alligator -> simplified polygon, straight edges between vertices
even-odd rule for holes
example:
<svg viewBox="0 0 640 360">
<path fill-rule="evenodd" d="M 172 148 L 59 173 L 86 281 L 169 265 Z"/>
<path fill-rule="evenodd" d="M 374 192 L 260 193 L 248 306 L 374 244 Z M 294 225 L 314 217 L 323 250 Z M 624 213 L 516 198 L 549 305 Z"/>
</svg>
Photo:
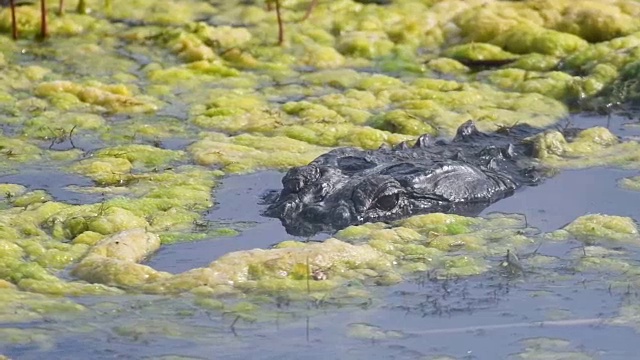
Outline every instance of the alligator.
<svg viewBox="0 0 640 360">
<path fill-rule="evenodd" d="M 351 225 L 381 221 L 386 222 L 421 213 L 434 212 L 453 213 L 470 216 L 478 214 L 491 203 L 511 195 L 520 187 L 535 185 L 542 181 L 543 176 L 532 155 L 532 146 L 524 139 L 540 131 L 527 125 L 501 128 L 493 133 L 481 133 L 471 120 L 459 126 L 454 138 L 449 142 L 425 134 L 417 138 L 414 143 L 403 142 L 393 147 L 384 144 L 377 150 L 363 150 L 355 148 L 338 148 L 320 156 L 305 166 L 291 168 L 282 179 L 283 189 L 269 201 L 264 216 L 279 218 L 289 234 L 299 236 L 310 236 L 320 232 L 333 232 Z"/>
</svg>

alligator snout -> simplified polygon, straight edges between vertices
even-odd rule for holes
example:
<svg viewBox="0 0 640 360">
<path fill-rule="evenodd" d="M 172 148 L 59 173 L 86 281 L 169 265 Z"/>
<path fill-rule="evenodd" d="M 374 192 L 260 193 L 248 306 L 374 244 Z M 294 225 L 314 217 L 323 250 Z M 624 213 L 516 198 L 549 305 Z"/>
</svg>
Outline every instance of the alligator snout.
<svg viewBox="0 0 640 360">
<path fill-rule="evenodd" d="M 352 208 L 345 203 L 341 203 L 336 206 L 327 207 L 322 203 L 304 206 L 297 201 L 292 200 L 287 201 L 274 204 L 265 211 L 265 215 L 270 216 L 279 217 L 288 232 L 294 235 L 309 235 L 337 227 L 343 228 L 348 226 L 354 222 L 354 214 Z"/>
<path fill-rule="evenodd" d="M 349 226 L 353 221 L 353 213 L 350 208 L 346 203 L 341 203 L 336 206 L 327 207 L 320 204 L 307 207 L 298 215 L 307 222 L 318 224 L 332 224 L 332 226 L 340 227 L 341 228 Z"/>
</svg>

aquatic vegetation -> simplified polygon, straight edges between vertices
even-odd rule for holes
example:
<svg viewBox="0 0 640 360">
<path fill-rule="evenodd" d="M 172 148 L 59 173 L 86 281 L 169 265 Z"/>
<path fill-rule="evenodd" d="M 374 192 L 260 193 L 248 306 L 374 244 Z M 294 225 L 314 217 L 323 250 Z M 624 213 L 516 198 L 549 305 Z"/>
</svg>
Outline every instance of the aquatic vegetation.
<svg viewBox="0 0 640 360">
<path fill-rule="evenodd" d="M 461 0 L 372 2 L 347 0 L 229 1 L 197 1 L 139 0 L 119 2 L 80 1 L 75 11 L 48 10 L 47 33 L 42 32 L 40 6 L 58 3 L 45 0 L 16 8 L 18 41 L 12 41 L 11 9 L 0 9 L 0 167 L 3 176 L 28 169 L 45 173 L 51 169 L 89 178 L 92 186 L 70 186 L 64 190 L 93 199 L 82 206 L 21 184 L 0 183 L 0 316 L 6 324 L 92 318 L 96 312 L 125 315 L 122 297 L 146 298 L 146 293 L 187 303 L 177 314 L 205 311 L 226 317 L 233 326 L 274 316 L 269 309 L 287 303 L 365 307 L 380 300 L 376 288 L 425 277 L 434 282 L 502 277 L 506 254 L 517 255 L 525 276 L 532 269 L 555 281 L 571 277 L 558 268 L 607 279 L 615 273 L 614 290 L 637 285 L 636 262 L 631 261 L 638 240 L 637 223 L 615 214 L 582 216 L 561 230 L 539 235 L 520 215 L 496 214 L 481 218 L 439 214 L 420 215 L 389 224 L 378 223 L 346 228 L 321 244 L 285 240 L 273 248 L 234 252 L 174 275 L 152 268 L 145 260 L 169 244 L 238 234 L 240 226 L 203 221 L 204 214 L 215 205 L 215 192 L 220 176 L 303 165 L 335 146 L 356 146 L 368 149 L 413 139 L 420 134 L 448 137 L 466 120 L 475 120 L 484 132 L 526 123 L 539 128 L 552 126 L 575 109 L 594 109 L 606 114 L 637 103 L 640 56 L 640 5 L 635 1 L 511 1 Z M 550 168 L 579 168 L 603 165 L 637 169 L 640 163 L 638 142 L 622 141 L 601 127 L 577 132 L 546 131 L 530 139 L 541 164 Z M 196 336 L 198 331 L 165 318 L 109 325 L 111 334 L 127 341 Z M 59 334 L 44 329 L 4 328 L 1 343 L 49 349 Z M 552 356 L 585 357 L 557 339 L 523 341 L 521 358 Z M 356 321 L 345 331 L 358 339 L 399 339 L 403 334 Z M 540 245 L 579 244 L 559 258 L 535 252 Z M 110 296 L 105 303 L 84 306 L 69 296 Z M 164 314 L 167 304 L 151 305 L 145 314 Z M 636 177 L 619 181 L 624 188 L 638 189 Z M 636 318 L 634 307 L 624 306 L 620 315 Z M 98 331 L 73 322 L 74 331 Z M 49 33 L 47 41 L 34 43 L 30 38 Z"/>
<path fill-rule="evenodd" d="M 588 243 L 591 243 L 596 240 L 638 241 L 639 238 L 637 226 L 631 218 L 617 216 L 597 215 L 583 215 L 571 223 L 563 229 L 569 232 L 577 238 Z"/>
<path fill-rule="evenodd" d="M 160 240 L 158 236 L 147 232 L 139 228 L 135 228 L 124 232 L 120 232 L 97 243 L 73 269 L 73 274 L 79 278 L 92 283 L 102 283 L 106 285 L 125 287 L 139 285 L 147 281 L 169 276 L 169 274 L 159 272 L 147 266 L 137 264 L 160 247 Z"/>
<path fill-rule="evenodd" d="M 631 190 L 640 190 L 640 177 L 636 176 L 636 177 L 625 178 L 620 180 L 619 183 L 620 186 Z"/>
<path fill-rule="evenodd" d="M 269 250 L 257 249 L 230 253 L 213 262 L 207 267 L 194 269 L 175 275 L 160 272 L 138 263 L 159 248 L 158 236 L 138 229 L 124 231 L 98 242 L 74 268 L 73 273 L 81 279 L 113 286 L 133 287 L 150 293 L 178 293 L 209 288 L 212 295 L 228 291 L 229 286 L 251 293 L 273 293 L 285 290 L 292 293 L 321 292 L 331 291 L 354 279 L 385 284 L 401 281 L 403 274 L 431 270 L 440 277 L 478 275 L 490 269 L 482 257 L 488 254 L 502 254 L 509 247 L 530 245 L 533 240 L 517 233 L 523 225 L 523 219 L 518 217 L 507 218 L 512 225 L 505 229 L 505 218 L 476 219 L 444 214 L 429 214 L 410 218 L 399 227 L 377 224 L 368 224 L 348 228 L 336 234 L 336 238 L 319 243 L 284 242 Z M 321 271 L 322 278 L 314 279 Z M 500 226 L 499 232 L 491 228 Z M 462 250 L 467 255 L 459 255 Z"/>
<path fill-rule="evenodd" d="M 113 112 L 147 112 L 157 110 L 157 106 L 139 99 L 134 98 L 129 90 L 125 86 L 118 84 L 106 85 L 98 83 L 85 86 L 68 81 L 56 81 L 52 82 L 46 82 L 41 84 L 35 88 L 35 95 L 45 97 L 50 97 L 61 96 L 61 94 L 69 94 L 74 96 L 80 101 L 86 103 L 103 107 L 107 110 Z"/>
<path fill-rule="evenodd" d="M 360 323 L 352 323 L 347 331 L 347 336 L 360 339 L 366 340 L 377 341 L 384 340 L 401 338 L 405 336 L 402 332 L 398 331 L 388 330 L 384 330 L 379 327 L 370 324 Z"/>
<path fill-rule="evenodd" d="M 594 357 L 585 352 L 574 350 L 571 347 L 571 342 L 561 338 L 530 338 L 519 341 L 525 349 L 521 352 L 513 355 L 513 359 L 558 359 L 567 358 L 579 360 L 587 360 L 594 359 Z"/>
<path fill-rule="evenodd" d="M 533 145 L 535 154 L 543 163 L 556 168 L 580 168 L 603 165 L 616 166 L 627 168 L 638 168 L 640 156 L 640 144 L 634 141 L 622 141 L 605 128 L 601 127 L 594 127 L 578 132 L 569 142 L 560 131 L 550 130 L 535 136 L 530 139 Z"/>
</svg>

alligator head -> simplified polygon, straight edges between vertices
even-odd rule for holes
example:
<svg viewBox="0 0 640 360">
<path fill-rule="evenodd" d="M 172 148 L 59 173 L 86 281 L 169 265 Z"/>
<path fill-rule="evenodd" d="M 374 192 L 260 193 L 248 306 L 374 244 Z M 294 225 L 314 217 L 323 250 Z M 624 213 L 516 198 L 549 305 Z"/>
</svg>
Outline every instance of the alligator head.
<svg viewBox="0 0 640 360">
<path fill-rule="evenodd" d="M 469 121 L 460 126 L 454 139 L 450 142 L 435 139 L 428 135 L 422 135 L 412 144 L 405 142 L 392 148 L 384 147 L 374 151 L 366 151 L 353 148 L 341 148 L 333 150 L 317 158 L 308 165 L 290 169 L 282 180 L 283 188 L 277 198 L 266 208 L 265 215 L 279 218 L 289 233 L 293 235 L 309 236 L 319 232 L 332 232 L 350 225 L 381 221 L 388 221 L 419 213 L 432 212 L 450 212 L 469 215 L 475 215 L 494 201 L 510 195 L 521 185 L 534 185 L 539 179 L 532 169 L 527 147 L 520 140 L 534 132 L 528 126 L 519 126 L 506 133 L 485 134 L 478 131 L 473 122 Z"/>
</svg>

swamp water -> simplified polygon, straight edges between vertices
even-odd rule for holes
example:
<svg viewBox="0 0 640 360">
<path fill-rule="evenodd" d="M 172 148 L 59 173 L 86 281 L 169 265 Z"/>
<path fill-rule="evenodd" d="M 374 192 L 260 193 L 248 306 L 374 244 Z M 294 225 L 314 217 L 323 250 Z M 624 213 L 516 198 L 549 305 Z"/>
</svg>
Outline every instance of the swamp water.
<svg viewBox="0 0 640 360">
<path fill-rule="evenodd" d="M 637 97 L 640 56 L 640 1 L 555 0 L 548 8 L 537 1 L 447 0 L 360 1 L 346 0 L 319 1 L 305 22 L 309 1 L 284 1 L 285 46 L 277 46 L 278 26 L 274 10 L 263 1 L 137 0 L 131 2 L 87 0 L 88 11 L 70 9 L 63 15 L 49 9 L 51 39 L 34 41 L 40 22 L 38 3 L 18 7 L 19 41 L 10 40 L 8 9 L 0 9 L 0 216 L 0 358 L 183 359 L 353 359 L 376 358 L 419 359 L 631 359 L 639 354 L 640 304 L 639 189 L 640 129 L 637 119 L 573 116 L 569 125 L 586 129 L 602 125 L 624 140 L 620 142 L 602 129 L 584 132 L 578 144 L 553 134 L 541 141 L 543 162 L 562 169 L 538 187 L 523 189 L 485 209 L 478 219 L 432 214 L 385 224 L 368 224 L 293 242 L 276 219 L 260 217 L 262 192 L 280 187 L 281 170 L 307 163 L 333 146 L 357 146 L 369 149 L 414 138 L 424 132 L 449 138 L 460 124 L 473 118 L 484 132 L 523 122 L 541 128 L 562 124 L 569 116 L 568 105 L 597 98 L 592 109 L 613 111 Z M 132 228 L 145 229 L 142 245 L 123 238 L 101 242 Z"/>
<path fill-rule="evenodd" d="M 329 299 L 318 301 L 290 301 L 286 296 L 256 300 L 268 315 L 259 319 L 194 306 L 189 299 L 142 295 L 78 298 L 74 299 L 91 309 L 92 314 L 84 325 L 62 319 L 24 324 L 25 333 L 53 335 L 51 339 L 4 347 L 3 354 L 20 359 L 87 357 L 98 359 L 172 358 L 172 354 L 188 358 L 264 359 L 389 358 L 426 359 L 445 358 L 484 359 L 541 357 L 575 359 L 631 359 L 638 350 L 635 318 L 640 316 L 638 287 L 631 282 L 626 286 L 614 282 L 615 278 L 598 271 L 576 271 L 585 244 L 572 240 L 567 242 L 544 242 L 530 246 L 520 256 L 524 264 L 524 274 L 513 274 L 500 270 L 501 256 L 490 259 L 494 270 L 478 276 L 440 279 L 427 272 L 410 276 L 400 284 L 375 288 L 363 298 Z M 536 187 L 524 189 L 486 208 L 481 217 L 496 212 L 519 213 L 525 216 L 529 226 L 544 232 L 551 232 L 588 213 L 618 214 L 640 220 L 640 193 L 616 186 L 620 178 L 636 175 L 634 171 L 598 167 L 589 169 L 563 171 Z M 227 252 L 266 247 L 290 238 L 276 219 L 261 217 L 260 197 L 266 190 L 278 188 L 282 172 L 267 171 L 226 177 L 216 191 L 217 204 L 205 217 L 207 221 L 236 225 L 241 231 L 239 235 L 164 246 L 145 263 L 156 269 L 176 273 L 203 266 Z M 25 178 L 15 175 L 7 178 L 31 188 L 48 188 L 42 177 L 29 172 Z M 615 249 L 629 251 L 630 266 L 640 266 L 638 248 L 621 245 Z M 53 192 L 57 200 L 74 200 L 71 194 Z M 628 308 L 632 317 L 620 321 L 621 308 Z M 526 262 L 533 255 L 547 260 Z M 618 135 L 627 136 L 631 131 L 618 130 Z M 322 240 L 328 236 L 320 234 L 311 240 Z"/>
<path fill-rule="evenodd" d="M 512 276 L 495 269 L 480 276 L 444 279 L 430 278 L 429 273 L 418 274 L 397 285 L 375 288 L 372 295 L 355 301 L 338 299 L 315 302 L 290 302 L 285 298 L 277 300 L 264 299 L 262 305 L 269 314 L 267 319 L 245 319 L 233 313 L 218 313 L 195 307 L 186 299 L 141 295 L 101 298 L 75 298 L 79 303 L 87 305 L 93 314 L 80 326 L 74 321 L 57 320 L 23 324 L 22 328 L 28 336 L 49 335 L 51 339 L 4 347 L 3 353 L 16 359 L 67 358 L 119 359 L 162 358 L 177 355 L 189 358 L 264 359 L 390 358 L 429 359 L 438 354 L 468 359 L 493 359 L 546 354 L 551 358 L 582 359 L 631 359 L 638 350 L 636 331 L 625 322 L 615 325 L 621 307 L 636 307 L 640 300 L 636 285 L 612 287 L 612 280 L 597 272 L 577 272 L 575 252 L 582 252 L 583 244 L 575 240 L 565 243 L 540 244 L 536 254 L 553 257 L 551 264 L 526 265 L 524 274 Z M 640 219 L 640 194 L 615 187 L 616 180 L 632 172 L 601 168 L 565 171 L 535 188 L 526 189 L 487 208 L 483 213 L 519 211 L 526 215 L 530 225 L 550 232 L 585 213 L 614 213 Z M 277 220 L 261 217 L 255 204 L 263 190 L 276 187 L 281 175 L 275 172 L 265 172 L 244 176 L 232 176 L 224 180 L 218 191 L 219 204 L 206 218 L 212 221 L 242 221 L 246 227 L 240 235 L 165 246 L 146 263 L 157 269 L 176 273 L 201 266 L 228 252 L 259 247 L 264 248 L 288 238 Z M 501 258 L 494 258 L 491 263 L 498 269 Z M 640 255 L 636 248 L 630 258 L 639 259 Z"/>
</svg>

